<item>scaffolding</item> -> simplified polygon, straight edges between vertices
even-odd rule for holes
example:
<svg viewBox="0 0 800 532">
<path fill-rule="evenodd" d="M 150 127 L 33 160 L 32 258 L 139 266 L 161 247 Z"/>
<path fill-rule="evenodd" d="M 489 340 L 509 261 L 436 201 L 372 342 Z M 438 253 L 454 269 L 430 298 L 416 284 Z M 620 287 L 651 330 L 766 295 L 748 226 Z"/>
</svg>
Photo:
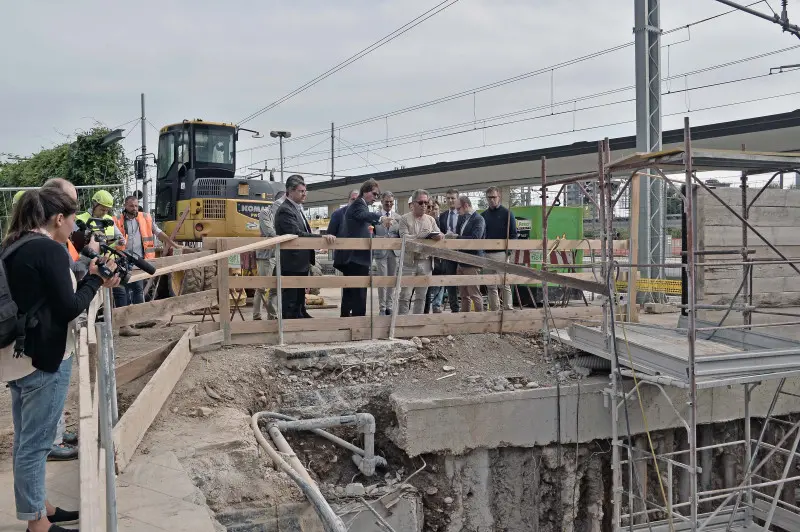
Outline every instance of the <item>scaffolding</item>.
<svg viewBox="0 0 800 532">
<path fill-rule="evenodd" d="M 610 385 L 607 390 L 612 420 L 612 531 L 800 531 L 800 508 L 787 493 L 792 492 L 799 477 L 800 417 L 779 418 L 775 407 L 781 397 L 800 398 L 786 389 L 787 379 L 800 376 L 800 343 L 763 332 L 768 328 L 800 325 L 800 314 L 778 312 L 795 320 L 753 324 L 752 314 L 777 314 L 753 305 L 753 269 L 763 265 L 786 265 L 800 275 L 799 260 L 788 258 L 748 220 L 750 209 L 778 175 L 800 169 L 800 154 L 693 149 L 688 117 L 684 122 L 684 144 L 681 148 L 652 153 L 637 153 L 613 162 L 607 140 L 599 142 L 597 171 L 548 182 L 543 161 L 541 198 L 547 198 L 547 188 L 591 180 L 597 182 L 599 197 L 586 196 L 597 208 L 601 222 L 603 247 L 596 273 L 611 293 L 603 302 L 603 319 L 598 327 L 575 325 L 559 336 L 563 342 L 611 361 Z M 638 175 L 645 173 L 681 194 L 684 206 L 682 269 L 683 273 L 682 315 L 673 329 L 636 323 L 636 283 L 628 282 L 628 294 L 617 294 L 614 279 L 625 274 L 634 279 L 635 268 L 663 266 L 636 264 L 636 245 L 631 246 L 628 264 L 616 263 L 611 246 L 613 207 L 628 187 L 636 189 Z M 730 441 L 713 441 L 712 432 L 698 422 L 698 392 L 723 387 L 742 389 L 743 438 Z M 705 250 L 698 245 L 696 195 L 701 190 L 722 205 L 742 226 L 742 244 L 738 248 Z M 649 431 L 640 389 L 653 386 L 666 400 L 687 432 L 686 448 L 670 451 L 655 446 Z M 698 276 L 706 267 L 741 267 L 741 281 L 735 294 L 726 305 L 709 305 L 698 301 Z M 741 173 L 742 193 L 741 213 L 736 211 L 698 177 L 697 171 L 734 170 Z M 751 408 L 752 391 L 761 385 L 772 398 L 758 430 Z M 712 458 L 714 453 L 724 453 L 726 473 L 722 488 L 711 483 Z M 748 176 L 769 173 L 774 175 L 748 202 Z M 754 258 L 747 240 L 754 236 L 778 258 Z M 631 412 L 641 409 L 644 435 L 631 433 Z M 717 321 L 700 321 L 698 311 L 723 311 L 723 318 Z M 686 405 L 673 402 L 668 389 L 681 390 L 687 395 Z M 631 206 L 631 236 L 637 235 L 636 205 Z M 610 181 L 622 178 L 615 198 Z M 548 210 L 543 208 L 543 231 L 546 235 Z M 682 173 L 682 181 L 673 181 L 668 174 Z M 742 324 L 730 324 L 738 314 Z"/>
</svg>

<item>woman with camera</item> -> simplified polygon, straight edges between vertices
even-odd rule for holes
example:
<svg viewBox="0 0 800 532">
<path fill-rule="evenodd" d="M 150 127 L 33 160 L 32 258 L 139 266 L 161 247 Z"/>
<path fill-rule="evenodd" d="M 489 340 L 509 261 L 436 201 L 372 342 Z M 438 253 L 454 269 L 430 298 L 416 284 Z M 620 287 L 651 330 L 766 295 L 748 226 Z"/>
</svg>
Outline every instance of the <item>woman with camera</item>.
<svg viewBox="0 0 800 532">
<path fill-rule="evenodd" d="M 77 202 L 57 187 L 26 191 L 15 209 L 2 250 L 23 239 L 23 243 L 3 259 L 12 298 L 18 307 L 19 314 L 29 318 L 25 336 L 23 357 L 16 355 L 13 343 L 0 350 L 0 376 L 7 382 L 11 392 L 14 429 L 13 454 L 14 486 L 17 518 L 28 522 L 28 532 L 62 532 L 66 530 L 59 525 L 78 521 L 78 512 L 70 512 L 54 507 L 45 499 L 45 465 L 65 402 L 71 374 L 72 358 L 77 342 L 71 322 L 87 309 L 100 286 L 113 287 L 119 282 L 116 276 L 106 280 L 99 276 L 96 260 L 90 262 L 88 273 L 80 283 L 76 283 L 63 247 L 74 227 Z"/>
</svg>

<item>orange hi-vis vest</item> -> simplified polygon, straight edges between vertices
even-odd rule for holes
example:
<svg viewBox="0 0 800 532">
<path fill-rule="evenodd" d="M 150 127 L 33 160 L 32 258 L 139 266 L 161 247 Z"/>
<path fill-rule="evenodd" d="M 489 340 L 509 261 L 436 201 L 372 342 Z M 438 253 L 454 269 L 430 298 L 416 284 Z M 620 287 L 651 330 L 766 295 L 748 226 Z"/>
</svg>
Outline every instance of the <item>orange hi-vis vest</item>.
<svg viewBox="0 0 800 532">
<path fill-rule="evenodd" d="M 155 259 L 155 243 L 152 218 L 148 213 L 138 212 L 136 219 L 139 226 L 142 242 L 144 255 L 143 259 L 150 260 Z M 115 224 L 121 233 L 125 236 L 126 242 L 117 244 L 116 249 L 125 250 L 128 237 L 125 224 L 125 214 L 123 213 L 114 219 Z"/>
<path fill-rule="evenodd" d="M 70 256 L 74 262 L 75 262 L 79 261 L 80 257 L 80 256 L 73 244 L 70 240 L 67 240 L 67 248 Z"/>
</svg>

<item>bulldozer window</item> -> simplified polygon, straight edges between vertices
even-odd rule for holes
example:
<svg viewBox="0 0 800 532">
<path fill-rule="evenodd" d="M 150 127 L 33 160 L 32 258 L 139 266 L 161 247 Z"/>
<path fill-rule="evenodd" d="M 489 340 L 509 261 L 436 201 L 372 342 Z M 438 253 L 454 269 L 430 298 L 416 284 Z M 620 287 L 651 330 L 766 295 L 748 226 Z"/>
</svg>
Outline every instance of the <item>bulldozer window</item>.
<svg viewBox="0 0 800 532">
<path fill-rule="evenodd" d="M 166 177 L 175 160 L 175 139 L 173 133 L 162 134 L 159 140 L 158 155 L 157 167 L 158 173 L 158 178 L 162 178 Z"/>
<path fill-rule="evenodd" d="M 223 129 L 213 128 L 202 128 L 195 126 L 195 146 L 196 150 L 195 161 L 200 164 L 227 165 L 233 165 L 234 147 L 234 134 L 232 130 L 227 128 Z"/>
</svg>

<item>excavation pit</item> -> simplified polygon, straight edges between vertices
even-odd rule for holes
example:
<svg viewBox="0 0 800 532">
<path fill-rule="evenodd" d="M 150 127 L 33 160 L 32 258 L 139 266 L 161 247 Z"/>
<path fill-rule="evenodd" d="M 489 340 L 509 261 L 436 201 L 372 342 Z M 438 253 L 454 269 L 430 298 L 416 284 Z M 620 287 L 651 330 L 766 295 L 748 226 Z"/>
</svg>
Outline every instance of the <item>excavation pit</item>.
<svg viewBox="0 0 800 532">
<path fill-rule="evenodd" d="M 373 476 L 364 476 L 352 460 L 352 452 L 310 432 L 283 431 L 283 435 L 328 502 L 353 530 L 380 530 L 365 501 L 397 531 L 432 531 L 535 530 L 541 532 L 609 531 L 611 510 L 610 419 L 604 392 L 608 386 L 607 369 L 586 378 L 571 366 L 579 353 L 553 345 L 545 358 L 539 335 L 486 334 L 419 339 L 373 356 L 356 356 L 352 346 L 313 347 L 328 354 L 300 367 L 285 367 L 285 356 L 272 346 L 237 346 L 195 355 L 138 450 L 152 455 L 173 452 L 223 530 L 253 532 L 278 530 L 321 531 L 323 525 L 299 488 L 258 449 L 249 420 L 255 412 L 272 411 L 303 419 L 369 413 L 376 419 L 375 453 L 388 463 Z M 660 450 L 680 449 L 687 436 L 656 388 L 643 388 L 653 437 Z M 738 391 L 707 390 L 700 422 L 736 420 L 740 416 L 730 395 Z M 363 447 L 363 435 L 350 426 L 328 430 L 351 444 Z M 712 482 L 725 485 L 724 458 L 720 453 Z M 121 395 L 142 387 L 147 375 L 120 388 Z M 769 393 L 755 393 L 754 409 L 765 409 Z M 740 436 L 742 423 L 735 421 L 719 427 Z M 631 407 L 632 431 L 642 432 L 641 419 Z M 674 405 L 686 405 L 679 391 L 670 390 Z M 792 405 L 780 404 L 778 414 L 789 412 Z M 657 481 L 650 477 L 650 493 L 656 493 Z M 680 491 L 677 472 L 674 491 Z"/>
</svg>

